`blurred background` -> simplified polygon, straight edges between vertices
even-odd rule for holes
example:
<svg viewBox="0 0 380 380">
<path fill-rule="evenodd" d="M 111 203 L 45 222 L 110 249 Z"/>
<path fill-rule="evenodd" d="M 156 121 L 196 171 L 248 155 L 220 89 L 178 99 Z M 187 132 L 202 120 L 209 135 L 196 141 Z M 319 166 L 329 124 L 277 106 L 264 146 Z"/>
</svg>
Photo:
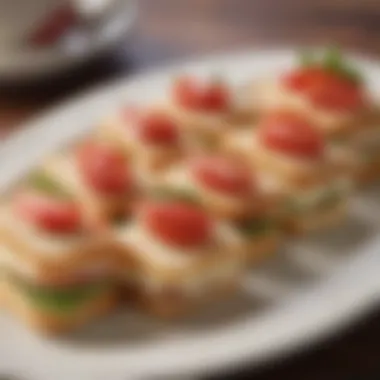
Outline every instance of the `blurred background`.
<svg viewBox="0 0 380 380">
<path fill-rule="evenodd" d="M 337 43 L 343 47 L 376 57 L 380 50 L 378 42 L 380 35 L 380 0 L 143 0 L 137 1 L 119 0 L 0 0 L 0 139 L 4 139 L 22 127 L 23 122 L 52 105 L 106 80 L 122 75 L 131 75 L 139 70 L 156 67 L 170 61 L 223 51 L 299 45 L 322 45 L 328 43 Z M 380 346 L 380 313 L 373 313 L 349 331 L 285 361 L 268 365 L 254 371 L 249 368 L 240 369 L 238 373 L 225 374 L 225 378 L 254 378 L 258 380 L 292 379 L 325 380 L 380 378 L 380 364 L 378 358 Z"/>
<path fill-rule="evenodd" d="M 0 0 L 0 47 L 3 51 L 0 56 L 0 135 L 14 130 L 16 125 L 42 108 L 108 78 L 130 74 L 143 68 L 151 67 L 176 59 L 180 59 L 212 52 L 243 48 L 256 48 L 281 45 L 338 43 L 345 47 L 375 55 L 380 49 L 377 43 L 380 30 L 380 2 L 376 0 L 171 0 L 49 0 Z M 67 4 L 74 5 L 82 11 L 79 17 L 67 10 Z"/>
</svg>

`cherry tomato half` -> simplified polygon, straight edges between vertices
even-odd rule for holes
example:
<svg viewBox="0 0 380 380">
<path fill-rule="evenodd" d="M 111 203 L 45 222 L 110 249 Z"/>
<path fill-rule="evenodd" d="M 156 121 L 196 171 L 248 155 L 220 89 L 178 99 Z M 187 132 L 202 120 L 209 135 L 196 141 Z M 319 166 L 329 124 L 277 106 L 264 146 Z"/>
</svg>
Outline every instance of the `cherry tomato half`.
<svg viewBox="0 0 380 380">
<path fill-rule="evenodd" d="M 211 231 L 212 227 L 211 222 L 205 212 L 196 206 L 179 202 L 153 202 L 143 205 L 142 222 L 147 230 L 156 236 L 167 244 L 184 248 L 191 248 L 199 246 L 207 242 L 211 235 Z"/>
</svg>

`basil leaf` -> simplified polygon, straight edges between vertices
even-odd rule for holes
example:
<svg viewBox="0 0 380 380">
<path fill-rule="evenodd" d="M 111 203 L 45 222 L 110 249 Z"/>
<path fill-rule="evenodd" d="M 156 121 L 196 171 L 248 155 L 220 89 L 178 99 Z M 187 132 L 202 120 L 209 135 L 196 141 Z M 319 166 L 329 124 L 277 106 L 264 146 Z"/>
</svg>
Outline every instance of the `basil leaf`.
<svg viewBox="0 0 380 380">
<path fill-rule="evenodd" d="M 326 69 L 340 73 L 344 64 L 343 58 L 340 49 L 335 46 L 332 46 L 327 49 L 326 50 L 323 58 L 322 59 L 322 66 Z"/>
<path fill-rule="evenodd" d="M 64 189 L 59 183 L 51 178 L 45 174 L 41 172 L 36 172 L 31 175 L 28 180 L 28 184 L 35 189 L 39 190 L 45 193 L 61 198 L 70 198 L 69 192 Z"/>
<path fill-rule="evenodd" d="M 299 64 L 304 67 L 320 67 L 324 69 L 342 77 L 354 83 L 362 83 L 363 79 L 358 69 L 351 64 L 346 61 L 339 47 L 335 46 L 331 46 L 326 48 L 325 52 L 318 57 L 314 54 L 308 50 L 304 50 L 299 53 Z"/>
</svg>

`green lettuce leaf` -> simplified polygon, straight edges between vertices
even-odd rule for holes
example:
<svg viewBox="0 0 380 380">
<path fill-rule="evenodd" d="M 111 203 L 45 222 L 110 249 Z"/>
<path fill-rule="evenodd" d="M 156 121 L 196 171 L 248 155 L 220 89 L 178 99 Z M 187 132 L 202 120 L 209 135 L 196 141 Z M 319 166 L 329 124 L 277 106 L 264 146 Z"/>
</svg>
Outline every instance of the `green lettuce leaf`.
<svg viewBox="0 0 380 380">
<path fill-rule="evenodd" d="M 72 198 L 70 194 L 67 190 L 63 188 L 63 186 L 53 179 L 44 173 L 40 172 L 34 172 L 28 179 L 28 184 L 35 189 L 56 197 L 61 198 L 67 199 Z"/>
<path fill-rule="evenodd" d="M 106 291 L 111 286 L 109 282 L 101 282 L 89 284 L 84 284 L 61 288 L 48 287 L 31 284 L 14 277 L 10 280 L 29 301 L 38 308 L 54 312 L 65 313 L 71 312 L 82 305 L 86 302 Z"/>
</svg>

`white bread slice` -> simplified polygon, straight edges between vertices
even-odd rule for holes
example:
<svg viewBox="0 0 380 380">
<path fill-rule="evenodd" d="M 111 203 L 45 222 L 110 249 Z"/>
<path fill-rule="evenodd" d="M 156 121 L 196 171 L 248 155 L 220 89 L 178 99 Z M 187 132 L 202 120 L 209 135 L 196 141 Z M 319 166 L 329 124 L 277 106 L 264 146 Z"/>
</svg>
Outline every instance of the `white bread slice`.
<svg viewBox="0 0 380 380">
<path fill-rule="evenodd" d="M 273 207 L 270 211 L 274 220 L 280 220 L 284 221 L 284 228 L 288 231 L 298 230 L 305 231 L 312 231 L 316 229 L 323 229 L 325 223 L 327 228 L 332 226 L 343 220 L 346 212 L 349 197 L 355 187 L 354 179 L 343 172 L 340 177 L 334 178 L 323 184 L 308 188 L 300 187 L 296 188 L 291 186 L 282 179 L 275 176 L 261 172 L 262 182 L 268 195 L 273 197 Z M 297 202 L 290 208 L 288 207 Z"/>
<path fill-rule="evenodd" d="M 240 128 L 245 128 L 254 125 L 261 112 L 259 112 L 258 108 L 252 103 L 251 98 L 251 86 L 249 83 L 248 85 L 244 83 L 239 85 L 231 91 L 233 92 L 232 99 L 232 105 L 230 110 L 230 114 L 228 118 L 228 122 L 229 126 L 233 129 Z"/>
<path fill-rule="evenodd" d="M 320 159 L 316 160 L 296 159 L 267 149 L 260 144 L 256 136 L 254 129 L 248 129 L 244 130 L 239 130 L 231 131 L 225 135 L 223 142 L 221 145 L 221 150 L 228 154 L 238 157 L 244 160 L 254 168 L 282 178 L 291 184 L 296 187 L 300 186 L 305 187 L 314 186 L 329 180 L 340 173 L 342 165 L 341 160 L 336 158 L 336 153 L 332 145 L 328 144 L 325 149 L 324 157 Z"/>
<path fill-rule="evenodd" d="M 161 181 L 157 183 L 157 190 L 166 191 L 174 196 L 181 197 L 182 194 L 191 198 L 195 201 L 200 203 L 205 210 L 218 219 L 227 220 L 235 220 L 244 219 L 254 215 L 264 213 L 272 201 L 265 196 L 265 193 L 261 192 L 244 197 L 240 196 L 234 196 L 222 193 L 203 186 L 192 177 L 186 162 L 169 168 L 161 177 Z"/>
<path fill-rule="evenodd" d="M 185 109 L 168 101 L 156 107 L 172 117 L 180 127 L 183 133 L 183 137 L 186 150 L 202 151 L 206 150 L 215 149 L 219 146 L 221 135 L 231 126 L 230 115 L 225 113 L 221 113 L 217 112 L 209 113 L 198 112 Z"/>
<path fill-rule="evenodd" d="M 130 126 L 130 131 L 128 131 L 128 126 L 124 125 L 118 116 L 115 116 L 103 121 L 96 130 L 96 136 L 102 141 L 107 141 L 124 150 L 131 158 L 136 171 L 153 172 L 160 170 L 166 167 L 176 160 L 180 159 L 184 152 L 183 141 L 179 140 L 178 145 L 162 146 L 162 147 L 145 144 L 132 134 L 133 126 Z"/>
<path fill-rule="evenodd" d="M 212 284 L 224 282 L 239 277 L 243 268 L 244 260 L 243 243 L 239 235 L 228 226 L 221 223 L 215 233 L 215 238 L 209 245 L 187 250 L 169 246 L 146 232 L 138 223 L 136 222 L 122 228 L 115 232 L 115 237 L 124 248 L 126 256 L 131 256 L 136 265 L 141 288 L 149 289 L 154 292 L 162 288 L 173 287 L 184 292 L 202 292 Z"/>
<path fill-rule="evenodd" d="M 143 310 L 156 317 L 168 320 L 173 320 L 181 318 L 185 318 L 191 316 L 201 309 L 214 307 L 217 303 L 222 302 L 231 297 L 240 289 L 240 283 L 237 278 L 232 280 L 221 283 L 209 288 L 204 292 L 196 295 L 182 292 L 175 288 L 160 289 L 162 291 L 153 293 L 141 287 L 136 294 L 135 304 Z"/>
<path fill-rule="evenodd" d="M 215 301 L 220 300 L 237 290 L 245 262 L 243 243 L 239 236 L 225 225 L 221 225 L 218 233 L 222 242 L 197 249 L 186 250 L 165 245 L 152 236 L 148 236 L 142 228 L 136 224 L 122 228 L 116 232 L 116 236 L 125 250 L 126 257 L 130 256 L 135 261 L 137 275 L 134 281 L 137 296 L 136 301 L 138 306 L 157 316 L 169 318 L 180 317 L 196 311 L 204 304 L 209 304 Z"/>
<path fill-rule="evenodd" d="M 3 265 L 17 267 L 22 271 L 34 274 L 38 278 L 47 279 L 60 277 L 66 273 L 86 272 L 95 268 L 111 268 L 118 265 L 119 259 L 116 242 L 115 244 L 106 232 L 96 233 L 91 233 L 87 230 L 66 237 L 44 232 L 23 221 L 12 212 L 9 206 L 6 205 L 0 208 L 0 242 L 2 250 L 0 254 L 0 261 Z"/>
<path fill-rule="evenodd" d="M 67 190 L 71 192 L 81 205 L 83 213 L 90 223 L 101 224 L 114 216 L 125 212 L 128 208 L 132 206 L 138 193 L 137 189 L 130 191 L 125 194 L 113 196 L 107 196 L 100 194 L 85 184 L 78 170 L 73 157 L 69 154 L 67 155 L 59 154 L 54 157 L 49 158 L 44 164 L 41 169 L 55 180 L 62 184 Z"/>
</svg>

